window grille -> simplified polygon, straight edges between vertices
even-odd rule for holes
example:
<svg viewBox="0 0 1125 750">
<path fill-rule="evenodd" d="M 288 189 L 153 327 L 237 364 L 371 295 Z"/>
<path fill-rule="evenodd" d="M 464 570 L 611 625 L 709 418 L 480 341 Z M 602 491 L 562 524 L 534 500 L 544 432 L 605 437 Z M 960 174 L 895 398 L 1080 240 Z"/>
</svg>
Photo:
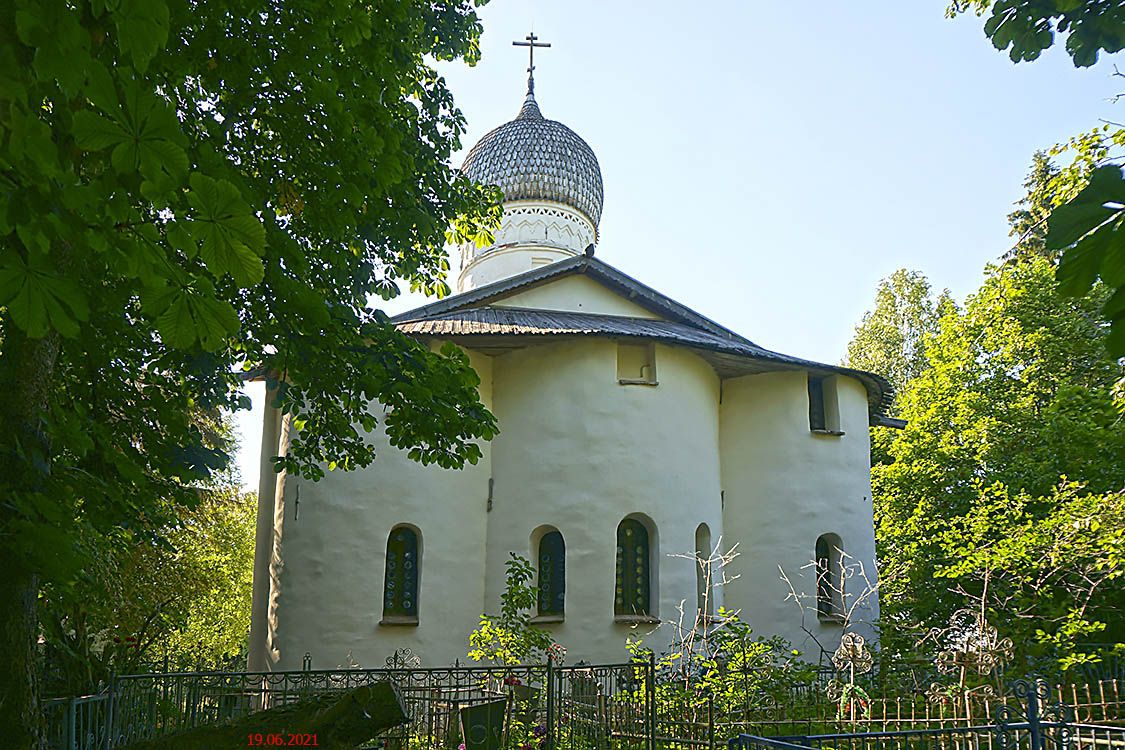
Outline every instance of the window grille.
<svg viewBox="0 0 1125 750">
<path fill-rule="evenodd" d="M 538 557 L 538 615 L 562 616 L 564 612 L 565 598 L 565 545 L 561 532 L 552 531 L 543 535 L 539 542 Z"/>
<path fill-rule="evenodd" d="M 416 619 L 418 614 L 419 548 L 417 532 L 406 527 L 397 527 L 391 531 L 388 540 L 386 558 L 383 606 L 383 618 L 411 618 Z"/>
<path fill-rule="evenodd" d="M 648 529 L 637 519 L 625 519 L 619 525 L 617 535 L 615 601 L 615 615 L 651 615 L 650 604 L 650 550 Z"/>
</svg>

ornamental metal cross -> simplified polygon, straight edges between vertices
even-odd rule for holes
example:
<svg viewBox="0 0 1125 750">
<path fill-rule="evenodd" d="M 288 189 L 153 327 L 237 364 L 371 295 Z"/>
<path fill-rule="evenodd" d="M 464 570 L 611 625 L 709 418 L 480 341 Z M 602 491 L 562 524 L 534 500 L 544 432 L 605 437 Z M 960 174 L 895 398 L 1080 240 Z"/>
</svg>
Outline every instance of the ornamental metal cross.
<svg viewBox="0 0 1125 750">
<path fill-rule="evenodd" d="M 527 69 L 529 74 L 529 91 L 533 91 L 534 86 L 533 73 L 535 68 L 534 63 L 534 49 L 538 47 L 541 48 L 547 48 L 551 47 L 551 43 L 542 43 L 537 41 L 539 38 L 531 31 L 525 38 L 526 41 L 512 41 L 513 46 L 521 46 L 529 48 L 529 68 Z"/>
<path fill-rule="evenodd" d="M 982 613 L 963 608 L 952 615 L 950 628 L 936 631 L 937 636 L 947 641 L 949 647 L 938 654 L 937 665 L 939 670 L 948 674 L 959 674 L 960 683 L 963 688 L 969 670 L 981 675 L 990 675 L 1004 663 L 1011 660 L 1014 648 L 1013 640 L 1000 637 L 996 628 L 990 624 Z"/>
<path fill-rule="evenodd" d="M 871 670 L 873 666 L 873 658 L 865 644 L 865 639 L 857 633 L 847 632 L 841 638 L 839 646 L 831 658 L 833 664 L 838 672 L 846 672 L 850 683 L 854 683 L 856 674 L 862 674 Z"/>
</svg>

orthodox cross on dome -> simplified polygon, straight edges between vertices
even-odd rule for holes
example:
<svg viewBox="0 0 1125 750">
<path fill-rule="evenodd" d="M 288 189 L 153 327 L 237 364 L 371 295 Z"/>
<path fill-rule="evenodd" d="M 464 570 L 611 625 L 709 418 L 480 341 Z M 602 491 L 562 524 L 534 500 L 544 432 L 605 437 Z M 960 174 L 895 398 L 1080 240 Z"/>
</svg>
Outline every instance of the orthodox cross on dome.
<svg viewBox="0 0 1125 750">
<path fill-rule="evenodd" d="M 535 68 L 534 63 L 534 48 L 547 48 L 551 47 L 551 43 L 542 43 L 537 41 L 539 38 L 532 31 L 525 37 L 525 41 L 512 41 L 513 46 L 529 47 L 529 66 L 527 70 L 529 74 L 528 87 L 529 94 L 534 94 L 534 84 L 533 73 Z"/>
</svg>

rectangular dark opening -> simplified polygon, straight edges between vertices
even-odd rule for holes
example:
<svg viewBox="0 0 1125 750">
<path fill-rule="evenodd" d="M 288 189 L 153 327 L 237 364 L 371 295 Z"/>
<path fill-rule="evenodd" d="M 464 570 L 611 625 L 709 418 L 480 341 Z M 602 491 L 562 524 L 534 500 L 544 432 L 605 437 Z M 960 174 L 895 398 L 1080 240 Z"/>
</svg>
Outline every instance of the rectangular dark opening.
<svg viewBox="0 0 1125 750">
<path fill-rule="evenodd" d="M 826 430 L 825 402 L 824 393 L 824 378 L 809 375 L 808 380 L 809 410 L 809 422 L 811 430 Z"/>
</svg>

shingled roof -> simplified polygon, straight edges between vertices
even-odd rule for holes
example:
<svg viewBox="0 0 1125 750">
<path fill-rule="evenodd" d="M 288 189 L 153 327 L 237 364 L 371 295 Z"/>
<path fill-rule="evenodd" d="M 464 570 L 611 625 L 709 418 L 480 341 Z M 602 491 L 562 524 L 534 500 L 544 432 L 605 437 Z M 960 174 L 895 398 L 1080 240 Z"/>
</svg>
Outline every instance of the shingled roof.
<svg viewBox="0 0 1125 750">
<path fill-rule="evenodd" d="M 609 265 L 585 255 L 552 264 L 426 305 L 392 318 L 397 328 L 410 335 L 455 339 L 467 345 L 481 347 L 497 344 L 502 338 L 587 337 L 636 338 L 692 348 L 711 364 L 721 378 L 782 369 L 799 369 L 825 374 L 842 374 L 858 379 L 867 389 L 871 424 L 901 428 L 902 422 L 886 416 L 893 394 L 890 383 L 876 374 L 799 358 L 765 349 L 646 286 Z M 586 274 L 639 305 L 666 319 L 660 320 L 636 317 L 508 307 L 489 304 L 519 291 L 574 274 Z"/>
<path fill-rule="evenodd" d="M 702 329 L 724 337 L 751 343 L 742 337 L 592 256 L 582 255 L 545 265 L 412 310 L 394 317 L 392 321 L 414 320 L 470 307 L 487 305 L 496 300 L 509 296 L 514 292 L 542 285 L 566 276 L 583 275 L 596 280 L 638 305 L 660 316 Z"/>
</svg>

